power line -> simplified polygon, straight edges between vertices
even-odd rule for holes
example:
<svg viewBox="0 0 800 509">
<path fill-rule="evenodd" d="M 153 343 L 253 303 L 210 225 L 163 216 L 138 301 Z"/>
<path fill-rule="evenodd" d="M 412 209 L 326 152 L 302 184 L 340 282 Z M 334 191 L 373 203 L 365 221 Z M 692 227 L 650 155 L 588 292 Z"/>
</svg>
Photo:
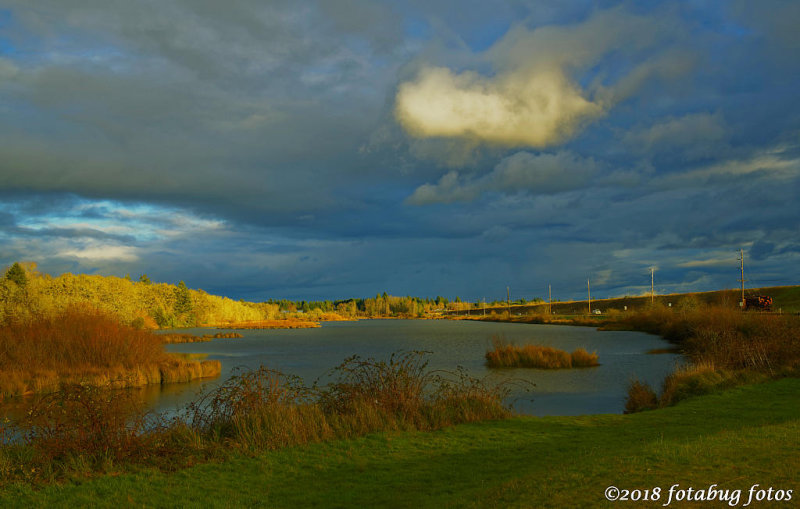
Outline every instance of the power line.
<svg viewBox="0 0 800 509">
<path fill-rule="evenodd" d="M 590 281 L 591 280 L 587 279 L 587 283 L 588 301 L 588 312 L 590 316 L 591 314 L 591 298 L 590 285 Z"/>
<path fill-rule="evenodd" d="M 745 281 L 744 274 L 744 256 L 743 249 L 740 249 L 740 257 L 739 259 L 741 263 L 741 278 L 738 280 L 741 284 L 741 301 L 740 306 L 744 309 L 745 295 L 745 290 L 744 285 Z"/>
<path fill-rule="evenodd" d="M 651 305 L 654 304 L 654 294 L 655 296 L 654 289 L 654 267 L 651 267 L 650 271 L 651 275 Z"/>
</svg>

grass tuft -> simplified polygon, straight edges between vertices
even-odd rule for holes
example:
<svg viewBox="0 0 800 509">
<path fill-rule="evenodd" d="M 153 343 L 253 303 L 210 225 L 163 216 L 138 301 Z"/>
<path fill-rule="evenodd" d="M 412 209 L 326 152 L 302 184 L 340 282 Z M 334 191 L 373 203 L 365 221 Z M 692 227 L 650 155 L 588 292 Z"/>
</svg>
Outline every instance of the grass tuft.
<svg viewBox="0 0 800 509">
<path fill-rule="evenodd" d="M 649 384 L 638 380 L 633 380 L 629 383 L 628 394 L 626 401 L 624 413 L 633 413 L 645 410 L 658 408 L 659 404 L 658 396 Z"/>
<path fill-rule="evenodd" d="M 596 352 L 590 353 L 581 347 L 571 353 L 550 347 L 534 345 L 526 345 L 518 346 L 506 341 L 503 336 L 495 335 L 492 339 L 493 350 L 487 351 L 486 356 L 487 366 L 493 368 L 514 367 L 548 369 L 557 369 L 598 366 L 598 357 Z"/>
</svg>

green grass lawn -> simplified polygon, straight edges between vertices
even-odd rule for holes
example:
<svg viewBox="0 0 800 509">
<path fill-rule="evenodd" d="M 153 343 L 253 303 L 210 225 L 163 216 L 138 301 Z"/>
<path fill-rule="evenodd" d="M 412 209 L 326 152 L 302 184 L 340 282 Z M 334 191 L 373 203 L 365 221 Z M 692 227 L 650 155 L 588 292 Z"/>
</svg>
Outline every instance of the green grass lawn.
<svg viewBox="0 0 800 509">
<path fill-rule="evenodd" d="M 714 483 L 724 489 L 742 489 L 739 507 L 744 505 L 752 484 L 793 491 L 791 502 L 776 503 L 777 507 L 796 507 L 800 498 L 798 476 L 800 469 L 800 379 L 784 379 L 687 400 L 673 407 L 631 415 L 607 415 L 576 417 L 521 418 L 459 426 L 435 432 L 382 433 L 355 440 L 315 444 L 249 457 L 240 454 L 222 463 L 207 464 L 171 473 L 144 471 L 37 489 L 15 485 L 0 492 L 0 507 L 156 506 L 237 507 L 241 506 L 302 507 L 662 507 L 671 484 L 703 489 Z M 605 501 L 604 492 L 609 485 L 627 489 L 662 487 L 661 500 L 649 504 Z M 672 502 L 669 507 L 720 507 L 719 502 Z M 749 507 L 764 507 L 764 503 L 752 502 Z"/>
</svg>

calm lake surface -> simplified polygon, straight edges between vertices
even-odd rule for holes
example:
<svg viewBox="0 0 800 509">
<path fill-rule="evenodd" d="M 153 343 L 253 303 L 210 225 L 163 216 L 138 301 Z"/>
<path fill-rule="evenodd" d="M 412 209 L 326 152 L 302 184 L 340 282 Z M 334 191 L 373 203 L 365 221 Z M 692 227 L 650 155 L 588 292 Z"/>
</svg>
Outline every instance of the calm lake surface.
<svg viewBox="0 0 800 509">
<path fill-rule="evenodd" d="M 242 330 L 243 339 L 215 339 L 210 342 L 167 345 L 167 351 L 205 354 L 222 362 L 222 376 L 216 380 L 151 387 L 145 390 L 145 397 L 153 409 L 170 412 L 183 406 L 201 390 L 213 388 L 229 377 L 237 366 L 253 368 L 262 365 L 300 376 L 309 384 L 321 377 L 324 382 L 327 372 L 353 354 L 387 360 L 393 351 L 430 350 L 429 368 L 450 370 L 462 365 L 473 376 L 495 380 L 514 378 L 526 380 L 536 384 L 532 392 L 515 391 L 511 397 L 517 410 L 528 415 L 572 415 L 622 412 L 629 379 L 637 378 L 657 387 L 682 357 L 675 354 L 646 354 L 648 350 L 668 347 L 669 343 L 656 336 L 636 332 L 600 331 L 587 327 L 438 320 L 363 320 L 354 322 L 325 322 L 321 328 L 285 330 Z M 519 344 L 529 343 L 550 346 L 569 351 L 581 347 L 598 353 L 601 367 L 560 370 L 512 369 L 487 369 L 484 364 L 484 356 L 493 334 L 502 334 L 509 340 Z M 197 334 L 209 333 L 209 329 L 192 329 L 179 331 Z"/>
</svg>

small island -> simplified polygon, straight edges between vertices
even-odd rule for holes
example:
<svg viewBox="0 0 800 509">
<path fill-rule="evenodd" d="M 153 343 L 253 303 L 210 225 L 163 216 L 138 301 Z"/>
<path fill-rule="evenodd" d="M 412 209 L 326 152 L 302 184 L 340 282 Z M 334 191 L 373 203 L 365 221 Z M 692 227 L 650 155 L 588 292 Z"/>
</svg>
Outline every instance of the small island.
<svg viewBox="0 0 800 509">
<path fill-rule="evenodd" d="M 512 367 L 546 369 L 562 369 L 599 366 L 597 352 L 590 353 L 581 347 L 571 353 L 551 347 L 530 344 L 524 345 L 515 345 L 496 335 L 492 340 L 493 349 L 488 351 L 485 356 L 489 368 L 507 368 Z"/>
</svg>

